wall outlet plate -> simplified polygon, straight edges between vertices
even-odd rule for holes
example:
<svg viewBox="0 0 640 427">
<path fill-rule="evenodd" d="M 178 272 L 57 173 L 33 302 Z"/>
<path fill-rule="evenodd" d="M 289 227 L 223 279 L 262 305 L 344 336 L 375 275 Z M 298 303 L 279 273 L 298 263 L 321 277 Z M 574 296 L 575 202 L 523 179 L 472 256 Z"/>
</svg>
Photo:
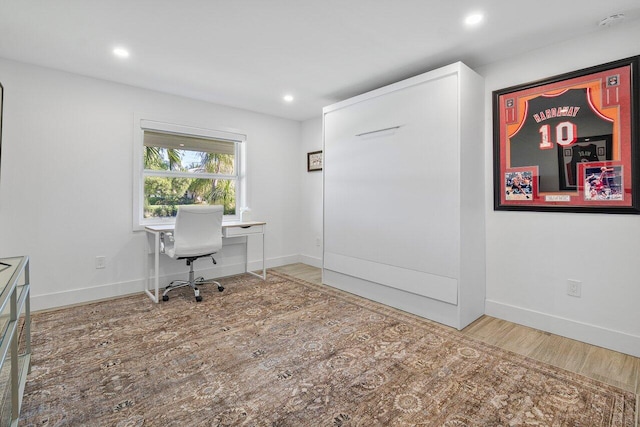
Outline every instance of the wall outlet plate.
<svg viewBox="0 0 640 427">
<path fill-rule="evenodd" d="M 569 279 L 567 282 L 567 295 L 575 297 L 581 297 L 581 288 L 582 282 L 577 280 L 573 280 Z"/>
<path fill-rule="evenodd" d="M 96 256 L 95 261 L 95 268 L 98 269 L 104 269 L 106 266 L 106 257 L 104 256 Z"/>
</svg>

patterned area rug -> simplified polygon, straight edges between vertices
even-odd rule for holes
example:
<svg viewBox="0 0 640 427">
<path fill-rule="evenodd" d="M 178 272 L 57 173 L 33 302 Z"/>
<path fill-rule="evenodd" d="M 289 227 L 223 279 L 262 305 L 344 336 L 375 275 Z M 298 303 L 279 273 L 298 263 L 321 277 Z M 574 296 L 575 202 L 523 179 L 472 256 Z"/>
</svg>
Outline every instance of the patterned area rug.
<svg viewBox="0 0 640 427">
<path fill-rule="evenodd" d="M 153 304 L 144 294 L 33 315 L 33 368 L 26 386 L 20 426 L 334 426 L 589 426 L 634 426 L 636 397 L 631 393 L 486 345 L 429 321 L 323 286 L 315 285 L 270 271 L 266 282 L 246 275 L 222 279 L 226 290 L 220 294 L 214 286 L 202 288 L 203 302 L 195 303 L 192 293 L 175 291 L 167 303 Z"/>
</svg>

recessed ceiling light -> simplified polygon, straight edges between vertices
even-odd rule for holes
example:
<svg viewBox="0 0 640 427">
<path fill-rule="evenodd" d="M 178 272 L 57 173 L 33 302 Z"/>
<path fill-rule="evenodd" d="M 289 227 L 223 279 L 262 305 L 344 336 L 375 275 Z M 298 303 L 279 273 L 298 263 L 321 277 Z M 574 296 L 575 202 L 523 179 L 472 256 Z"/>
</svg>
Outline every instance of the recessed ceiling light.
<svg viewBox="0 0 640 427">
<path fill-rule="evenodd" d="M 286 102 L 291 102 L 295 99 L 294 98 L 292 95 L 288 94 L 283 96 L 283 100 Z"/>
<path fill-rule="evenodd" d="M 116 47 L 112 51 L 114 55 L 120 58 L 126 58 L 130 55 L 128 50 L 124 48 L 120 47 Z"/>
<path fill-rule="evenodd" d="M 471 26 L 479 24 L 483 19 L 483 15 L 480 13 L 474 13 L 467 16 L 464 21 L 466 25 Z"/>
</svg>

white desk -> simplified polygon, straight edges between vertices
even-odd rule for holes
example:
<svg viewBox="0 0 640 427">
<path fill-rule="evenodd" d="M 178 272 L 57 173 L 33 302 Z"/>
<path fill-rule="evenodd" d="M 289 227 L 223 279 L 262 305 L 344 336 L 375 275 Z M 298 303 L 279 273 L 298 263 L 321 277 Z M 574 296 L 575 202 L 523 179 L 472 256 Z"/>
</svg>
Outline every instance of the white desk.
<svg viewBox="0 0 640 427">
<path fill-rule="evenodd" d="M 266 277 L 265 248 L 265 234 L 266 222 L 256 221 L 240 222 L 242 221 L 235 221 L 231 222 L 223 222 L 222 227 L 222 232 L 223 238 L 240 237 L 246 237 L 254 235 L 262 235 L 262 275 L 253 272 L 248 270 L 248 240 L 246 246 L 245 272 L 261 278 L 265 281 Z M 159 303 L 159 264 L 161 249 L 160 243 L 166 233 L 174 231 L 174 224 L 165 224 L 145 226 L 145 230 L 153 239 L 153 245 L 152 249 L 154 253 L 153 276 L 148 278 L 145 288 L 145 292 L 155 303 Z M 149 288 L 149 281 L 152 281 L 153 288 Z"/>
</svg>

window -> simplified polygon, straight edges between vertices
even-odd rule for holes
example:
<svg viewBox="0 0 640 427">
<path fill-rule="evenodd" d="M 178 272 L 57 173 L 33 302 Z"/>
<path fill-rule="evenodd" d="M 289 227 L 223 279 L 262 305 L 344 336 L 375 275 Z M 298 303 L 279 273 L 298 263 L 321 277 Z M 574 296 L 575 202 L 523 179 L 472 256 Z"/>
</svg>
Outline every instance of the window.
<svg viewBox="0 0 640 427">
<path fill-rule="evenodd" d="M 238 219 L 239 208 L 243 203 L 243 186 L 241 170 L 242 142 L 247 138 L 242 134 L 184 126 L 146 120 L 139 120 L 140 128 L 137 146 L 139 151 L 136 159 L 137 169 L 137 201 L 134 214 L 137 219 L 134 223 L 140 226 L 174 221 L 179 205 L 204 204 L 216 204 L 224 206 L 225 219 Z"/>
</svg>

